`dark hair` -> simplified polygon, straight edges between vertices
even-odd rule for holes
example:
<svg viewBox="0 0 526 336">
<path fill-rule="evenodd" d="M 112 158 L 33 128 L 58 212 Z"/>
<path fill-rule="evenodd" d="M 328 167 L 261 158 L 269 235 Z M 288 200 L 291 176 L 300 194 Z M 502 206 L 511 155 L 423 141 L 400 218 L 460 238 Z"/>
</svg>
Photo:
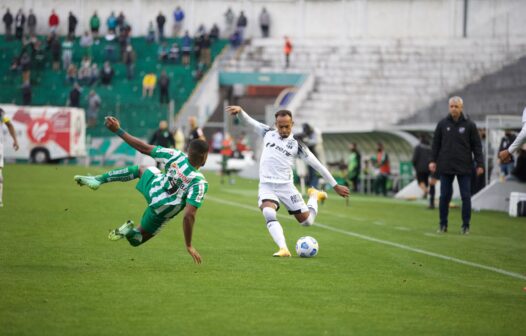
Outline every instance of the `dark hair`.
<svg viewBox="0 0 526 336">
<path fill-rule="evenodd" d="M 280 110 L 275 113 L 275 116 L 276 120 L 278 116 L 284 117 L 285 116 L 289 116 L 292 120 L 292 115 L 291 111 L 287 110 Z"/>
<path fill-rule="evenodd" d="M 193 161 L 202 161 L 209 149 L 208 143 L 206 141 L 199 139 L 195 139 L 190 142 L 188 148 L 188 155 L 190 160 Z"/>
</svg>

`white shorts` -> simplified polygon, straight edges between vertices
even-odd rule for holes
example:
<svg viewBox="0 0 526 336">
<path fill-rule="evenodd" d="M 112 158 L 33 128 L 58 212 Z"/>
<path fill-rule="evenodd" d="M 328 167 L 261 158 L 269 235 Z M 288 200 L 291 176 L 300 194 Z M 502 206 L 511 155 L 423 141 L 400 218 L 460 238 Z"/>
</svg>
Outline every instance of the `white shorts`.
<svg viewBox="0 0 526 336">
<path fill-rule="evenodd" d="M 277 205 L 278 210 L 280 206 L 280 201 L 284 204 L 290 214 L 297 214 L 310 211 L 309 210 L 301 195 L 293 183 L 260 183 L 258 193 L 258 206 L 261 207 L 263 201 L 271 201 Z"/>
</svg>

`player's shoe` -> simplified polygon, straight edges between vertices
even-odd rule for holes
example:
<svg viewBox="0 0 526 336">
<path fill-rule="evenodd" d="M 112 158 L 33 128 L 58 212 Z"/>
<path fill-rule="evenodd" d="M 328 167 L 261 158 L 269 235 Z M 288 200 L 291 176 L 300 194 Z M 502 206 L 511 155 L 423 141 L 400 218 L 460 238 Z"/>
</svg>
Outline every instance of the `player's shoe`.
<svg viewBox="0 0 526 336">
<path fill-rule="evenodd" d="M 275 257 L 291 257 L 291 255 L 290 251 L 286 248 L 280 248 L 280 250 L 272 255 Z"/>
<path fill-rule="evenodd" d="M 85 185 L 89 187 L 89 188 L 93 190 L 97 190 L 101 184 L 101 182 L 97 180 L 94 176 L 87 176 L 75 175 L 74 178 L 78 185 L 82 186 Z"/>
<path fill-rule="evenodd" d="M 324 201 L 328 198 L 328 194 L 324 191 L 317 190 L 316 188 L 312 187 L 307 190 L 307 193 L 309 197 L 315 193 L 317 193 L 317 199 L 319 202 L 323 202 Z"/>
<path fill-rule="evenodd" d="M 114 241 L 119 240 L 125 237 L 127 233 L 129 233 L 134 227 L 134 222 L 130 220 L 128 220 L 128 221 L 118 228 L 111 230 L 108 236 L 108 239 Z"/>
<path fill-rule="evenodd" d="M 470 229 L 469 231 L 469 227 L 465 226 L 462 226 L 461 230 L 461 234 L 464 235 L 469 235 Z"/>
</svg>

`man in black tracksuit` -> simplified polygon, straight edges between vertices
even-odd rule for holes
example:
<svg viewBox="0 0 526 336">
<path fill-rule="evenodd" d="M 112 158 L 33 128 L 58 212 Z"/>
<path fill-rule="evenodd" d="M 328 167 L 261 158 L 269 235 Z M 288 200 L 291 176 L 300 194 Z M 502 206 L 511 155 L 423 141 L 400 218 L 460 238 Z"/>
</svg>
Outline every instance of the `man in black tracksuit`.
<svg viewBox="0 0 526 336">
<path fill-rule="evenodd" d="M 433 139 L 431 160 L 429 164 L 429 169 L 433 174 L 436 170 L 440 176 L 441 188 L 439 205 L 440 217 L 440 225 L 439 232 L 447 232 L 449 205 L 453 191 L 452 184 L 456 175 L 458 181 L 462 202 L 462 234 L 469 234 L 471 211 L 471 177 L 474 157 L 476 168 L 476 174 L 480 176 L 484 172 L 481 140 L 475 123 L 463 116 L 463 100 L 459 97 L 452 97 L 449 101 L 449 116 L 440 121 L 437 125 Z"/>
</svg>

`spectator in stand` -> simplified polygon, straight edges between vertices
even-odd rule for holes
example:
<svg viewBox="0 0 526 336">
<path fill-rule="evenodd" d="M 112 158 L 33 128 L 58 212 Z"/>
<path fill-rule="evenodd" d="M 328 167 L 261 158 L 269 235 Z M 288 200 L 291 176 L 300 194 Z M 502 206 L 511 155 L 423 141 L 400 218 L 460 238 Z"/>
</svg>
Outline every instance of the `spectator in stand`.
<svg viewBox="0 0 526 336">
<path fill-rule="evenodd" d="M 68 17 L 68 36 L 75 38 L 76 34 L 76 29 L 78 22 L 78 20 L 76 16 L 70 11 Z"/>
<path fill-rule="evenodd" d="M 220 31 L 218 25 L 214 23 L 210 31 L 209 37 L 210 35 L 210 41 L 211 39 L 212 43 L 218 40 L 220 36 Z"/>
<path fill-rule="evenodd" d="M 180 56 L 179 55 L 180 53 L 178 44 L 175 41 L 170 48 L 169 51 L 168 56 L 168 60 L 173 63 L 178 63 L 179 61 Z"/>
<path fill-rule="evenodd" d="M 208 67 L 211 63 L 211 47 L 212 43 L 208 34 L 207 35 L 206 32 L 201 41 L 201 63 L 202 63 Z"/>
<path fill-rule="evenodd" d="M 76 83 L 75 83 L 69 94 L 69 106 L 74 107 L 80 107 L 80 102 L 81 90 L 80 86 Z"/>
<path fill-rule="evenodd" d="M 158 41 L 161 42 L 164 40 L 164 27 L 166 22 L 166 18 L 161 11 L 158 15 L 156 18 L 158 33 Z"/>
<path fill-rule="evenodd" d="M 353 184 L 350 186 L 354 192 L 357 192 L 359 187 L 361 168 L 361 154 L 357 147 L 357 143 L 352 143 L 349 148 L 350 149 L 350 153 L 347 160 L 347 177 L 349 181 Z"/>
<path fill-rule="evenodd" d="M 96 84 L 99 78 L 99 73 L 100 71 L 97 63 L 94 63 L 91 65 L 89 83 L 90 86 Z"/>
<path fill-rule="evenodd" d="M 76 65 L 73 63 L 71 63 L 68 68 L 66 74 L 66 79 L 69 84 L 74 84 L 77 80 L 77 73 L 78 71 Z"/>
<path fill-rule="evenodd" d="M 29 35 L 32 36 L 36 35 L 37 18 L 36 17 L 32 10 L 30 8 L 27 20 L 28 30 Z"/>
<path fill-rule="evenodd" d="M 55 12 L 53 9 L 49 17 L 48 23 L 50 28 L 50 32 L 57 32 L 57 31 L 59 24 L 60 21 L 58 16 Z"/>
<path fill-rule="evenodd" d="M 197 35 L 194 39 L 194 47 L 193 45 L 194 55 L 195 59 L 198 64 L 202 64 L 201 61 L 201 53 L 203 41 L 204 37 L 201 35 Z"/>
<path fill-rule="evenodd" d="M 165 148 L 175 148 L 175 143 L 174 134 L 168 130 L 168 122 L 164 120 L 159 122 L 159 127 L 153 135 L 149 143 L 155 146 L 161 146 Z"/>
<path fill-rule="evenodd" d="M 23 14 L 22 9 L 19 9 L 16 16 L 15 17 L 15 35 L 16 39 L 21 40 L 22 40 L 24 33 L 24 27 L 26 19 L 25 15 Z"/>
<path fill-rule="evenodd" d="M 22 94 L 22 104 L 25 106 L 30 106 L 32 103 L 32 90 L 31 86 L 30 81 L 24 81 L 22 87 L 21 86 Z"/>
<path fill-rule="evenodd" d="M 197 30 L 196 35 L 196 36 L 201 37 L 203 37 L 206 33 L 206 29 L 204 24 L 200 24 Z"/>
<path fill-rule="evenodd" d="M 51 44 L 50 48 L 52 57 L 52 67 L 54 71 L 59 71 L 60 67 L 61 49 L 61 45 L 59 39 L 56 37 L 54 32 L 50 34 L 55 37 L 53 38 L 52 36 L 51 40 Z"/>
<path fill-rule="evenodd" d="M 192 40 L 187 30 L 182 40 L 182 61 L 183 65 L 188 66 L 190 62 L 190 55 L 192 48 Z"/>
<path fill-rule="evenodd" d="M 100 73 L 101 83 L 104 85 L 110 85 L 113 77 L 114 75 L 114 71 L 109 61 L 106 61 L 104 64 L 103 68 L 102 68 Z"/>
<path fill-rule="evenodd" d="M 121 10 L 117 18 L 117 26 L 119 35 L 121 33 L 124 28 L 125 30 L 126 24 L 126 20 L 125 16 Z"/>
<path fill-rule="evenodd" d="M 12 25 L 14 21 L 13 16 L 10 11 L 8 7 L 3 17 L 3 21 L 5 29 L 5 37 L 6 41 L 10 41 L 12 38 Z"/>
<path fill-rule="evenodd" d="M 507 149 L 514 142 L 516 137 L 511 130 L 506 130 L 504 135 L 501 140 L 499 147 L 499 153 Z M 514 164 L 514 160 L 513 156 L 509 156 L 511 158 L 509 162 L 503 162 L 501 159 L 500 166 L 500 170 L 501 176 L 505 177 L 509 175 L 513 169 L 515 165 Z"/>
<path fill-rule="evenodd" d="M 116 34 L 117 23 L 117 19 L 113 11 L 112 11 L 106 22 L 108 31 L 109 34 L 114 35 Z"/>
<path fill-rule="evenodd" d="M 87 120 L 87 125 L 88 127 L 92 127 L 96 126 L 97 122 L 98 114 L 101 104 L 101 100 L 99 95 L 93 90 L 91 90 L 87 99 L 88 99 Z"/>
<path fill-rule="evenodd" d="M 390 167 L 389 156 L 385 151 L 382 143 L 379 142 L 377 145 L 377 152 L 376 156 L 372 157 L 371 161 L 373 165 L 375 174 L 374 188 L 377 195 L 381 193 L 385 196 L 387 196 L 387 184 L 388 178 L 390 174 Z"/>
<path fill-rule="evenodd" d="M 62 59 L 63 69 L 66 70 L 68 69 L 70 64 L 71 64 L 73 57 L 73 38 L 69 35 L 64 41 L 62 44 Z"/>
<path fill-rule="evenodd" d="M 230 6 L 224 14 L 225 20 L 225 32 L 226 36 L 231 36 L 235 31 L 235 22 L 236 20 L 235 15 Z"/>
<path fill-rule="evenodd" d="M 81 63 L 81 65 L 78 72 L 78 80 L 80 85 L 85 85 L 89 84 L 91 77 L 91 59 L 88 57 L 84 57 Z"/>
<path fill-rule="evenodd" d="M 270 21 L 270 16 L 265 7 L 263 7 L 259 17 L 259 21 L 262 34 L 262 37 L 265 38 L 269 37 Z"/>
<path fill-rule="evenodd" d="M 157 76 L 155 74 L 151 73 L 147 73 L 143 78 L 142 87 L 143 85 L 142 96 L 143 98 L 147 96 L 151 97 L 153 96 L 153 92 L 155 88 L 157 80 Z"/>
<path fill-rule="evenodd" d="M 431 158 L 431 148 L 429 142 L 425 136 L 420 136 L 420 142 L 414 149 L 412 159 L 412 164 L 414 169 L 416 173 L 416 178 L 419 188 L 422 190 L 424 199 L 427 198 L 429 183 L 430 174 L 429 169 L 429 165 Z"/>
<path fill-rule="evenodd" d="M 170 80 L 165 70 L 162 70 L 161 74 L 159 77 L 159 82 L 158 80 L 159 85 L 160 95 L 160 103 L 163 104 L 168 104 L 169 102 L 169 92 Z"/>
<path fill-rule="evenodd" d="M 239 17 L 238 16 L 236 27 L 237 25 L 237 29 L 241 35 L 242 40 L 243 39 L 246 28 L 248 24 L 248 20 L 244 14 L 244 11 L 241 11 Z"/>
<path fill-rule="evenodd" d="M 293 47 L 292 43 L 289 37 L 287 36 L 284 37 L 285 41 L 284 47 L 285 63 L 285 67 L 288 68 L 290 64 L 290 54 L 292 53 Z"/>
<path fill-rule="evenodd" d="M 155 30 L 154 25 L 152 21 L 150 21 L 148 27 L 146 39 L 147 43 L 150 44 L 154 42 L 155 40 Z"/>
<path fill-rule="evenodd" d="M 135 57 L 135 53 L 130 43 L 126 48 L 125 52 L 123 56 L 124 62 L 126 66 L 127 72 L 127 76 L 128 80 L 129 80 L 133 79 L 134 75 Z"/>
<path fill-rule="evenodd" d="M 233 49 L 234 48 L 238 48 L 242 43 L 242 36 L 239 29 L 235 29 L 237 30 L 230 36 L 229 41 Z"/>
<path fill-rule="evenodd" d="M 91 57 L 91 50 L 93 43 L 93 39 L 91 35 L 90 35 L 88 31 L 85 31 L 83 35 L 80 40 L 80 45 L 83 49 L 83 57 Z"/>
<path fill-rule="evenodd" d="M 97 14 L 96 10 L 90 19 L 90 27 L 91 33 L 96 44 L 98 44 L 99 33 L 100 25 L 100 19 Z"/>
<path fill-rule="evenodd" d="M 177 6 L 173 14 L 174 17 L 173 34 L 174 37 L 178 37 L 183 28 L 185 15 L 184 11 L 179 7 L 181 6 Z"/>
<path fill-rule="evenodd" d="M 162 62 L 164 62 L 168 60 L 169 49 L 166 41 L 163 41 L 159 47 L 158 48 L 158 60 Z"/>
<path fill-rule="evenodd" d="M 22 81 L 23 83 L 31 80 L 31 58 L 28 50 L 27 52 L 23 52 L 21 57 L 20 58 L 20 66 L 22 73 Z"/>
</svg>

